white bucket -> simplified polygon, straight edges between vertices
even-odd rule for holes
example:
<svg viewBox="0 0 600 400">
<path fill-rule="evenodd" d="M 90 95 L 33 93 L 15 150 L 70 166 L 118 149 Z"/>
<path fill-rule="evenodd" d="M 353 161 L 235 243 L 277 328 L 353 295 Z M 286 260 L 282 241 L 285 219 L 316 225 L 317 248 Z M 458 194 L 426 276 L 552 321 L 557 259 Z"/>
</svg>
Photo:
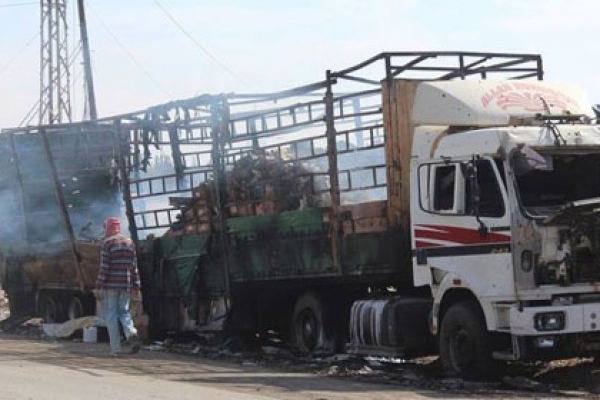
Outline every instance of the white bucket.
<svg viewBox="0 0 600 400">
<path fill-rule="evenodd" d="M 97 341 L 97 327 L 89 327 L 87 328 L 83 328 L 83 342 L 86 343 L 96 343 Z"/>
</svg>

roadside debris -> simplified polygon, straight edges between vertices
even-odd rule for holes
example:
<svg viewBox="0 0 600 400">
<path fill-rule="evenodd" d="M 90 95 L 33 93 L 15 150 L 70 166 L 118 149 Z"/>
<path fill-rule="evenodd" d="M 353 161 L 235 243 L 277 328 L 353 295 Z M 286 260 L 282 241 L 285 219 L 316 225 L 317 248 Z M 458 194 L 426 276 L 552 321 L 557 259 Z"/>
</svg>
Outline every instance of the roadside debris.
<svg viewBox="0 0 600 400">
<path fill-rule="evenodd" d="M 221 342 L 218 337 L 200 336 L 193 339 L 179 340 L 171 338 L 161 342 L 155 342 L 144 349 L 156 351 L 166 351 L 214 360 L 237 363 L 246 367 L 260 366 L 270 368 L 278 368 L 293 372 L 308 372 L 316 375 L 394 385 L 412 389 L 430 390 L 462 396 L 508 397 L 537 396 L 592 396 L 598 393 L 600 388 L 597 384 L 600 368 L 593 368 L 593 363 L 588 359 L 578 359 L 560 360 L 547 363 L 523 364 L 513 364 L 503 376 L 485 381 L 471 381 L 445 376 L 437 357 L 432 356 L 408 360 L 394 358 L 362 357 L 349 354 L 322 354 L 318 356 L 306 356 L 296 353 L 294 349 L 278 343 L 250 343 L 238 338 L 230 338 Z M 560 372 L 562 378 L 558 380 L 556 375 Z"/>
<path fill-rule="evenodd" d="M 104 323 L 100 318 L 93 316 L 87 316 L 89 317 L 84 317 L 67 321 L 63 323 L 46 323 L 42 324 L 42 328 L 45 335 L 52 338 L 66 338 L 71 336 L 78 330 L 84 330 L 84 329 L 96 326 L 103 325 Z"/>
</svg>

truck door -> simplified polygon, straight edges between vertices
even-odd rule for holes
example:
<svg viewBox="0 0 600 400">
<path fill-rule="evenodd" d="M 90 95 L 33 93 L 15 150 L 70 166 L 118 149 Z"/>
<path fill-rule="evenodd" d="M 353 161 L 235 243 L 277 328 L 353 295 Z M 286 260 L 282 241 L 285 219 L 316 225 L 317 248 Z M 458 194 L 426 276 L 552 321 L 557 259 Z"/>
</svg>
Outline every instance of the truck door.
<svg viewBox="0 0 600 400">
<path fill-rule="evenodd" d="M 447 273 L 451 273 L 466 282 L 480 296 L 501 296 L 510 294 L 513 280 L 510 251 L 510 215 L 508 211 L 505 181 L 501 162 L 490 157 L 473 157 L 473 159 L 455 160 L 443 160 L 420 165 L 418 171 L 418 206 L 413 205 L 413 239 L 415 284 L 439 284 Z M 430 272 L 427 277 L 425 271 Z"/>
</svg>

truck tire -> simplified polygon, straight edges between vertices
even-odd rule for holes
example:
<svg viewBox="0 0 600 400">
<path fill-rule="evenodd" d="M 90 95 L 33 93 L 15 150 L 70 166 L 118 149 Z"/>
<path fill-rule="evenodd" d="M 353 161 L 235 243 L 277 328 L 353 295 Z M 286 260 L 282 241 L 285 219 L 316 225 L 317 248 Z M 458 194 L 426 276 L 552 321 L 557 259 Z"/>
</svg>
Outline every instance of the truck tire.
<svg viewBox="0 0 600 400">
<path fill-rule="evenodd" d="M 459 302 L 450 307 L 443 318 L 440 335 L 440 357 L 444 368 L 447 373 L 453 376 L 470 379 L 483 378 L 490 373 L 492 365 L 491 349 L 489 343 L 489 337 L 484 319 L 476 304 L 469 302 Z"/>
<path fill-rule="evenodd" d="M 84 303 L 82 299 L 78 296 L 74 294 L 69 300 L 67 311 L 67 316 L 68 320 L 72 320 L 80 318 L 86 316 L 86 308 Z"/>
<path fill-rule="evenodd" d="M 292 341 L 295 346 L 301 353 L 306 354 L 319 350 L 329 351 L 333 351 L 334 345 L 332 338 L 330 323 L 322 299 L 313 293 L 306 293 L 299 297 L 294 308 L 292 320 L 292 332 L 291 330 Z"/>
<path fill-rule="evenodd" d="M 49 294 L 45 294 L 41 296 L 40 312 L 42 320 L 46 323 L 60 323 L 64 322 L 63 312 L 61 303 L 58 299 L 53 296 Z"/>
</svg>

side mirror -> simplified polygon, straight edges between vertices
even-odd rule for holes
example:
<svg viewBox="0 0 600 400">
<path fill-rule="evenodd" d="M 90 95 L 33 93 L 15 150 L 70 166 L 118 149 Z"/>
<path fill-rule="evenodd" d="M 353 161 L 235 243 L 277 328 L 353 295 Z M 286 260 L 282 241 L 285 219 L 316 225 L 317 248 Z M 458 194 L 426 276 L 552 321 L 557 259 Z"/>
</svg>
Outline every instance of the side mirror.
<svg viewBox="0 0 600 400">
<path fill-rule="evenodd" d="M 465 179 L 469 181 L 471 189 L 469 194 L 472 207 L 473 214 L 479 224 L 478 233 L 483 237 L 487 236 L 489 229 L 481 219 L 480 216 L 480 208 L 479 210 L 481 196 L 480 193 L 480 188 L 478 178 L 478 173 L 477 164 L 479 160 L 479 156 L 473 155 L 471 160 L 467 163 L 461 163 L 461 170 Z"/>
</svg>

